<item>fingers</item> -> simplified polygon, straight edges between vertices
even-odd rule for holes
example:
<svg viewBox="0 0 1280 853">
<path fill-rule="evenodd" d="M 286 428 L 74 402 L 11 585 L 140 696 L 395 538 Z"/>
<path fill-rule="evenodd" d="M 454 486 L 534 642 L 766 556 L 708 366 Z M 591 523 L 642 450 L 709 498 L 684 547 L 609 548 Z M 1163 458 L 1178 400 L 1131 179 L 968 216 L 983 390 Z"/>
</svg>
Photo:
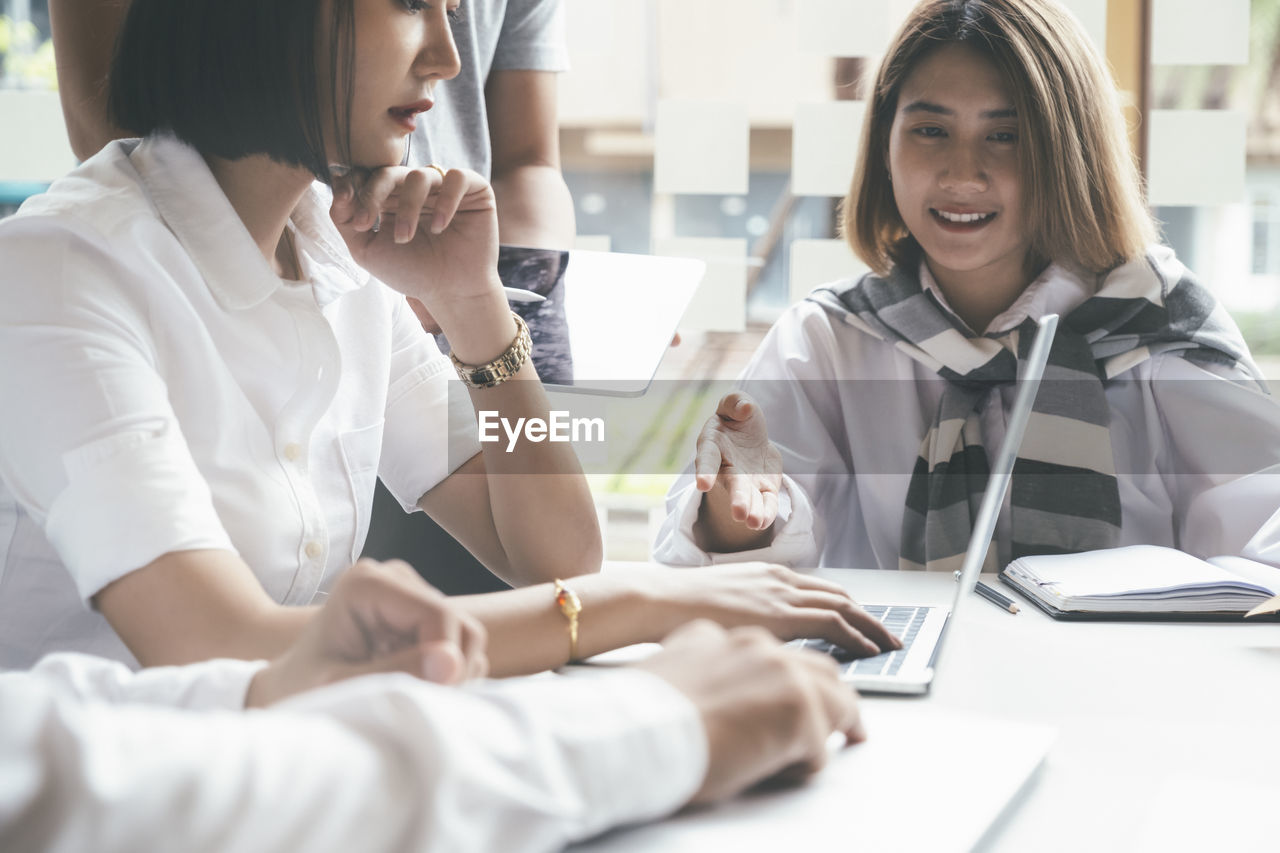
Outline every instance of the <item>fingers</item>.
<svg viewBox="0 0 1280 853">
<path fill-rule="evenodd" d="M 695 462 L 696 487 L 698 491 L 707 492 L 711 490 L 715 484 L 722 462 L 722 455 L 719 447 L 713 436 L 707 432 L 713 424 L 709 423 L 707 428 L 699 438 L 696 449 Z"/>
<path fill-rule="evenodd" d="M 820 734 L 823 739 L 821 767 L 825 761 L 828 741 L 827 737 L 833 732 L 841 732 L 849 743 L 859 743 L 867 739 L 861 716 L 857 693 L 851 686 L 839 680 L 839 668 L 833 659 L 826 655 L 803 649 L 788 650 L 800 656 L 805 666 L 811 671 L 815 688 L 827 722 Z"/>
<path fill-rule="evenodd" d="M 355 184 L 352 176 L 350 174 L 334 178 L 332 186 L 333 190 L 333 201 L 331 205 L 330 215 L 336 225 L 344 226 L 349 224 L 356 211 L 355 198 Z"/>
<path fill-rule="evenodd" d="M 739 522 L 746 522 L 750 514 L 751 510 L 753 495 L 758 495 L 751 478 L 742 474 L 730 472 L 726 476 L 725 481 L 731 500 L 731 514 L 734 521 Z"/>
<path fill-rule="evenodd" d="M 344 574 L 331 597 L 331 603 L 343 603 L 356 615 L 362 626 L 370 654 L 378 654 L 398 645 L 444 641 L 459 645 L 464 615 L 452 605 L 446 597 L 420 577 L 408 564 L 397 560 L 383 562 L 363 558 Z"/>
<path fill-rule="evenodd" d="M 750 396 L 744 392 L 738 391 L 724 396 L 720 401 L 717 407 L 716 414 L 721 420 L 738 421 L 744 421 L 755 411 L 756 407 L 754 402 Z"/>
<path fill-rule="evenodd" d="M 857 605 L 843 590 L 838 594 L 815 590 L 807 590 L 798 593 L 793 602 L 799 607 L 822 609 L 835 612 L 861 637 L 870 642 L 875 648 L 872 654 L 901 649 L 903 644 L 881 622 Z M 845 646 L 849 651 L 857 653 L 858 649 Z"/>
<path fill-rule="evenodd" d="M 420 216 L 426 203 L 429 194 L 438 180 L 438 175 L 431 169 L 430 176 L 422 170 L 414 170 L 406 174 L 398 189 L 395 210 L 394 241 L 398 244 L 408 243 L 415 235 L 418 229 Z"/>
<path fill-rule="evenodd" d="M 762 515 L 759 522 L 759 526 L 753 529 L 763 530 L 771 526 L 778 516 L 778 496 L 776 491 L 761 491 L 762 507 Z"/>
<path fill-rule="evenodd" d="M 845 588 L 835 582 L 815 576 L 785 570 L 797 589 L 826 593 L 836 600 L 798 597 L 794 599 L 795 603 L 805 606 L 818 606 L 839 610 L 853 626 L 878 645 L 882 651 L 897 650 L 903 647 L 900 638 L 895 636 L 877 619 L 862 609 Z"/>
<path fill-rule="evenodd" d="M 757 485 L 751 492 L 751 508 L 745 520 L 746 526 L 750 529 L 759 531 L 769 528 L 777 518 L 778 506 L 776 492 L 761 488 Z"/>
<path fill-rule="evenodd" d="M 428 681 L 446 686 L 459 683 L 467 677 L 468 667 L 462 651 L 456 643 L 445 641 L 433 641 L 414 648 L 419 660 L 418 669 L 411 673 Z"/>
<path fill-rule="evenodd" d="M 461 654 L 455 644 L 443 642 L 424 645 L 411 644 L 357 663 L 343 665 L 331 673 L 331 680 L 339 680 L 366 675 L 398 672 L 446 686 L 460 682 L 466 674 Z"/>
<path fill-rule="evenodd" d="M 796 607 L 790 619 L 786 620 L 788 626 L 781 638 L 815 637 L 833 644 L 858 657 L 870 657 L 881 653 L 879 646 L 853 627 L 838 610 L 821 607 Z"/>
<path fill-rule="evenodd" d="M 468 173 L 454 168 L 446 173 L 440 186 L 434 204 L 434 210 L 431 221 L 430 230 L 432 234 L 441 234 L 452 220 L 469 189 Z"/>
<path fill-rule="evenodd" d="M 388 198 L 397 187 L 405 175 L 403 170 L 391 168 L 373 170 L 357 189 L 354 200 L 355 210 L 349 226 L 357 232 L 380 230 L 382 215 L 387 206 Z"/>
<path fill-rule="evenodd" d="M 340 230 L 357 233 L 389 231 L 396 243 L 409 243 L 418 231 L 420 218 L 424 211 L 431 208 L 433 197 L 440 190 L 441 180 L 435 170 L 388 167 L 369 171 L 356 171 L 333 180 L 334 199 L 331 209 L 331 217 Z M 469 176 L 461 172 L 463 185 L 467 184 Z"/>
</svg>

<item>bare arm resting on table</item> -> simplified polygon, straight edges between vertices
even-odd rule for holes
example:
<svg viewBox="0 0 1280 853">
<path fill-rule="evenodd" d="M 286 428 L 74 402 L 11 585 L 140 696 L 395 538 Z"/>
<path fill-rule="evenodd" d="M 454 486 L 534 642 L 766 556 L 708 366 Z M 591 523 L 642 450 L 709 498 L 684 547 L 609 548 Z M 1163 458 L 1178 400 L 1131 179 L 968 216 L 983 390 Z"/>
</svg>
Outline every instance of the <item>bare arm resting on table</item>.
<svg viewBox="0 0 1280 853">
<path fill-rule="evenodd" d="M 251 705 L 264 705 L 288 695 L 365 672 L 394 670 L 429 676 L 440 683 L 452 683 L 487 673 L 483 628 L 472 619 L 443 606 L 443 596 L 422 581 L 405 563 L 362 560 L 340 576 L 325 607 L 288 607 L 271 600 L 240 557 L 228 551 L 204 550 L 172 552 L 108 585 L 95 598 L 95 603 L 144 667 L 188 663 L 216 658 L 275 659 L 255 680 L 247 701 Z"/>
</svg>

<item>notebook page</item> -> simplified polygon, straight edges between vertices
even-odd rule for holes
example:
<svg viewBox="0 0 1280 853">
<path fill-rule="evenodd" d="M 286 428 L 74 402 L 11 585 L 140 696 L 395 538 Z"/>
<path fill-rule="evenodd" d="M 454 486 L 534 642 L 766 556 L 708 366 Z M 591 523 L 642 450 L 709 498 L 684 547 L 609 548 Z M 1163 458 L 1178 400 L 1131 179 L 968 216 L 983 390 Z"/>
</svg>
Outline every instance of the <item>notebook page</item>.
<svg viewBox="0 0 1280 853">
<path fill-rule="evenodd" d="M 1220 556 L 1211 558 L 1209 562 L 1249 582 L 1264 588 L 1274 595 L 1280 594 L 1280 569 L 1263 563 L 1236 556 Z"/>
<path fill-rule="evenodd" d="M 1171 548 L 1139 545 L 1080 554 L 1025 557 L 1015 562 L 1022 574 L 1043 588 L 1047 598 L 1139 595 L 1174 589 L 1232 586 L 1251 586 L 1240 577 L 1215 565 Z"/>
</svg>

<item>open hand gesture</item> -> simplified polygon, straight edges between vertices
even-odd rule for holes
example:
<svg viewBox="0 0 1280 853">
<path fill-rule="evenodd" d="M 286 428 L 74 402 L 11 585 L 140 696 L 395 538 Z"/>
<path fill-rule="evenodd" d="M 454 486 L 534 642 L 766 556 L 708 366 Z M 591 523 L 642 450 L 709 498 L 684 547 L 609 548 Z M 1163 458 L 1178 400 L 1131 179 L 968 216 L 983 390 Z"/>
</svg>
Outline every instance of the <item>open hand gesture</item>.
<svg viewBox="0 0 1280 853">
<path fill-rule="evenodd" d="M 745 524 L 750 530 L 761 531 L 771 526 L 778 515 L 778 492 L 781 486 L 782 464 L 780 454 L 768 439 L 764 416 L 758 405 L 745 393 L 735 392 L 722 397 L 714 415 L 707 421 L 697 439 L 695 462 L 696 486 L 699 491 L 708 492 L 718 487 L 728 492 L 733 520 Z"/>
</svg>

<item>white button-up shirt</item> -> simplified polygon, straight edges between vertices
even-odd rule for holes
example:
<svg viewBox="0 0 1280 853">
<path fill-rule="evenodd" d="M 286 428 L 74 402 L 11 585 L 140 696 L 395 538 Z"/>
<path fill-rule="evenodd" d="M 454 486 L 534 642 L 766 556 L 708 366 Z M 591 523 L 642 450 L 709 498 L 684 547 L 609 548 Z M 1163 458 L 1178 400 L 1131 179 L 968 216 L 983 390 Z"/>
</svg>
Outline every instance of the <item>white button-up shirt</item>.
<svg viewBox="0 0 1280 853">
<path fill-rule="evenodd" d="M 398 675 L 368 676 L 305 693 L 263 712 L 241 712 L 245 691 L 260 662 L 219 661 L 131 672 L 122 665 L 80 655 L 56 655 L 42 661 L 35 672 L 0 673 L 0 850 L 199 851 L 496 851 L 526 853 L 555 850 L 619 824 L 653 819 L 679 808 L 698 789 L 707 770 L 707 742 L 697 710 L 680 692 L 653 674 L 627 668 L 568 677 L 550 675 L 446 688 Z"/>
<path fill-rule="evenodd" d="M 27 667 L 49 650 L 81 650 L 132 663 L 134 659 L 87 600 L 109 583 L 171 551 L 210 548 L 236 551 L 276 602 L 309 604 L 358 556 L 363 544 L 377 475 L 407 509 L 478 449 L 470 403 L 448 364 L 400 297 L 356 266 L 328 217 L 326 192 L 317 184 L 296 208 L 289 226 L 301 261 L 303 282 L 286 282 L 273 273 L 198 153 L 169 136 L 113 143 L 0 225 L 0 578 L 0 666 Z"/>
<path fill-rule="evenodd" d="M 675 483 L 668 498 L 668 516 L 655 541 L 655 559 L 677 565 L 698 565 L 735 560 L 766 560 L 790 565 L 897 569 L 907 488 L 922 440 L 937 410 L 946 380 L 889 343 L 873 338 L 808 300 L 792 306 L 768 333 L 745 370 L 741 385 L 762 405 L 770 438 L 782 454 L 784 477 L 772 542 L 763 549 L 726 554 L 702 551 L 692 535 L 702 498 L 688 472 Z M 1280 400 L 1261 392 L 1245 367 L 1199 366 L 1170 352 L 1150 359 L 1105 385 L 1111 416 L 1110 432 L 1123 518 L 1118 545 L 1147 544 L 1176 548 L 1201 558 L 1234 554 L 1280 567 Z M 1048 312 L 1066 315 L 1092 295 L 1091 285 L 1055 266 L 988 326 L 988 333 L 1002 332 Z M 1016 387 L 995 388 L 979 413 L 985 450 L 992 460 L 1004 438 Z M 1001 567 L 1011 560 L 1008 494 L 994 536 Z M 924 268 L 922 282 L 946 307 L 946 301 Z"/>
</svg>

